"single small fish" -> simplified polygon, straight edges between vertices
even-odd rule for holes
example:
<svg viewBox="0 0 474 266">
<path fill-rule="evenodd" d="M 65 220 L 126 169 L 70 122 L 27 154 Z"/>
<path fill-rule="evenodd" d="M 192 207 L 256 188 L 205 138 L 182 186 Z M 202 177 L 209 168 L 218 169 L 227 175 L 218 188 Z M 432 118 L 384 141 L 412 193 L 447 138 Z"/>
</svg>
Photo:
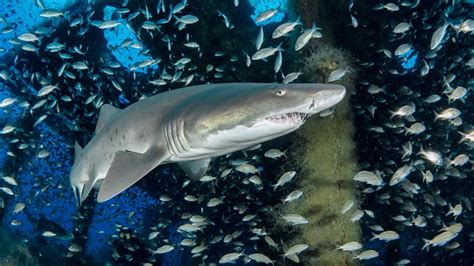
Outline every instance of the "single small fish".
<svg viewBox="0 0 474 266">
<path fill-rule="evenodd" d="M 355 259 L 364 260 L 368 260 L 379 256 L 379 253 L 377 251 L 373 250 L 368 250 L 359 254 L 354 257 Z"/>
<path fill-rule="evenodd" d="M 43 87 L 38 91 L 37 96 L 38 97 L 42 97 L 47 95 L 53 91 L 55 89 L 60 89 L 57 86 L 53 85 L 48 85 Z"/>
<path fill-rule="evenodd" d="M 78 61 L 76 62 L 75 62 L 71 65 L 74 69 L 79 70 L 88 70 L 89 68 L 86 63 L 85 61 Z"/>
<path fill-rule="evenodd" d="M 306 244 L 296 244 L 288 249 L 284 254 L 285 258 L 286 257 L 293 255 L 296 255 L 307 249 L 309 246 Z"/>
<path fill-rule="evenodd" d="M 393 175 L 389 182 L 389 186 L 393 186 L 401 182 L 411 173 L 412 169 L 413 169 L 411 165 L 404 165 L 398 169 L 397 170 Z"/>
<path fill-rule="evenodd" d="M 462 22 L 457 31 L 459 34 L 459 32 L 468 33 L 473 31 L 474 29 L 474 20 L 470 19 L 466 19 L 466 20 Z"/>
<path fill-rule="evenodd" d="M 250 177 L 249 180 L 252 183 L 258 186 L 262 185 L 262 181 L 261 181 L 260 177 L 256 176 L 258 175 L 254 175 Z"/>
<path fill-rule="evenodd" d="M 335 70 L 330 73 L 327 81 L 329 82 L 333 82 L 338 80 L 342 78 L 348 71 L 348 69 L 346 68 L 340 68 Z"/>
<path fill-rule="evenodd" d="M 404 44 L 399 45 L 395 51 L 395 53 L 394 51 L 395 56 L 400 56 L 405 54 L 412 49 L 412 45 L 408 43 L 404 43 Z"/>
<path fill-rule="evenodd" d="M 199 179 L 199 181 L 204 182 L 208 182 L 217 180 L 216 179 L 216 177 L 207 175 L 204 176 Z"/>
<path fill-rule="evenodd" d="M 37 52 L 38 48 L 37 49 L 34 45 L 30 44 L 24 44 L 26 45 L 22 45 L 21 48 L 23 50 L 29 52 Z"/>
<path fill-rule="evenodd" d="M 363 217 L 365 213 L 361 210 L 356 210 L 353 214 L 350 219 L 353 222 L 357 222 Z"/>
<path fill-rule="evenodd" d="M 16 180 L 13 177 L 9 176 L 4 176 L 3 175 L 2 180 L 5 182 L 13 186 L 17 186 L 18 185 Z"/>
<path fill-rule="evenodd" d="M 434 118 L 435 123 L 438 119 L 447 120 L 451 120 L 461 115 L 461 111 L 460 110 L 456 108 L 451 107 L 449 108 L 444 110 L 439 114 L 433 111 L 435 115 L 435 120 Z"/>
<path fill-rule="evenodd" d="M 260 27 L 259 33 L 256 40 L 256 50 L 259 50 L 261 47 L 263 43 L 264 39 L 264 34 L 263 27 Z"/>
<path fill-rule="evenodd" d="M 313 36 L 314 32 L 318 29 L 314 23 L 311 29 L 307 29 L 303 31 L 303 32 L 297 39 L 295 45 L 295 51 L 298 51 L 302 49 L 310 40 Z"/>
<path fill-rule="evenodd" d="M 164 254 L 169 252 L 175 249 L 174 248 L 174 247 L 170 245 L 164 245 L 160 247 L 155 251 L 154 250 L 153 254 Z"/>
<path fill-rule="evenodd" d="M 298 78 L 302 73 L 303 72 L 294 72 L 290 73 L 283 77 L 283 79 L 282 83 L 287 84 L 292 82 Z"/>
<path fill-rule="evenodd" d="M 460 204 L 456 204 L 454 207 L 449 204 L 449 210 L 446 214 L 445 216 L 452 215 L 456 218 L 457 217 L 462 213 L 463 209 L 462 205 Z"/>
<path fill-rule="evenodd" d="M 435 165 L 439 166 L 443 165 L 443 159 L 440 153 L 433 151 L 425 151 L 421 145 L 420 146 L 420 151 L 416 154 L 422 156 L 430 162 L 434 164 Z"/>
<path fill-rule="evenodd" d="M 82 248 L 78 245 L 74 243 L 72 243 L 68 248 L 69 251 L 75 253 L 81 252 L 82 250 Z"/>
<path fill-rule="evenodd" d="M 7 107 L 16 102 L 16 99 L 12 98 L 7 98 L 3 99 L 0 103 L 0 108 L 4 108 Z"/>
<path fill-rule="evenodd" d="M 466 133 L 458 131 L 458 132 L 461 136 L 461 140 L 457 143 L 461 143 L 466 141 L 469 142 L 474 142 L 474 129 Z"/>
<path fill-rule="evenodd" d="M 383 4 L 383 8 L 384 8 L 389 11 L 394 12 L 399 10 L 399 8 L 396 4 L 392 3 L 388 3 L 384 5 Z"/>
<path fill-rule="evenodd" d="M 405 135 L 418 135 L 425 131 L 426 129 L 426 128 L 422 123 L 418 122 L 411 125 L 407 128 L 406 129 Z"/>
<path fill-rule="evenodd" d="M 458 86 L 447 96 L 448 98 L 448 102 L 451 103 L 451 101 L 455 101 L 463 98 L 467 94 L 467 90 L 465 87 L 459 86 Z"/>
<path fill-rule="evenodd" d="M 274 68 L 274 72 L 276 73 L 280 71 L 282 64 L 282 55 L 281 51 L 278 51 L 278 53 L 275 60 Z"/>
<path fill-rule="evenodd" d="M 230 253 L 226 254 L 219 259 L 219 263 L 221 264 L 228 263 L 234 263 L 239 257 L 243 256 L 243 253 Z"/>
<path fill-rule="evenodd" d="M 40 16 L 46 18 L 55 18 L 60 16 L 64 16 L 64 13 L 62 11 L 54 9 L 45 9 L 40 12 Z"/>
<path fill-rule="evenodd" d="M 399 34 L 404 33 L 410 29 L 412 25 L 410 23 L 404 22 L 402 22 L 398 24 L 394 27 L 393 31 L 394 33 L 398 33 Z"/>
<path fill-rule="evenodd" d="M 178 22 L 183 24 L 186 25 L 197 23 L 199 20 L 200 19 L 193 15 L 185 15 L 181 17 L 176 17 L 175 15 L 175 18 Z"/>
<path fill-rule="evenodd" d="M 356 18 L 351 14 L 350 16 L 351 18 L 351 25 L 355 28 L 359 27 L 358 26 L 358 22 Z"/>
<path fill-rule="evenodd" d="M 223 201 L 221 199 L 217 198 L 211 198 L 208 202 L 206 206 L 209 207 L 214 207 L 219 205 L 223 203 Z"/>
<path fill-rule="evenodd" d="M 440 100 L 441 98 L 442 97 L 436 94 L 431 94 L 431 95 L 427 97 L 424 101 L 424 102 L 429 103 L 434 103 Z"/>
<path fill-rule="evenodd" d="M 37 158 L 45 158 L 49 156 L 49 152 L 46 150 L 45 149 L 41 150 L 37 155 Z"/>
<path fill-rule="evenodd" d="M 278 8 L 274 9 L 270 9 L 266 10 L 261 13 L 256 17 L 255 22 L 260 23 L 269 19 L 275 15 L 279 10 Z"/>
<path fill-rule="evenodd" d="M 430 67 L 428 63 L 424 60 L 423 59 L 423 64 L 420 70 L 420 76 L 422 77 L 426 76 L 429 72 L 430 71 Z"/>
<path fill-rule="evenodd" d="M 201 245 L 196 247 L 191 250 L 191 253 L 194 254 L 200 253 L 207 249 L 207 246 L 204 245 L 204 243 L 201 243 Z"/>
<path fill-rule="evenodd" d="M 16 127 L 10 125 L 6 125 L 0 132 L 0 134 L 8 134 L 16 130 Z"/>
<path fill-rule="evenodd" d="M 225 26 L 230 29 L 234 28 L 234 24 L 233 26 L 230 20 L 227 15 L 226 15 L 220 11 L 218 10 L 217 9 L 218 15 L 219 16 L 221 16 L 223 18 Z"/>
<path fill-rule="evenodd" d="M 437 235 L 432 239 L 431 240 L 425 239 L 423 239 L 425 243 L 421 250 L 423 250 L 428 247 L 431 246 L 435 247 L 436 246 L 443 246 L 448 242 L 455 238 L 458 234 L 450 231 L 445 231 Z"/>
<path fill-rule="evenodd" d="M 45 237 L 53 237 L 57 236 L 57 234 L 53 232 L 49 231 L 44 231 L 42 235 Z"/>
<path fill-rule="evenodd" d="M 244 164 L 241 164 L 236 167 L 235 168 L 236 171 L 246 174 L 254 174 L 259 173 L 258 169 L 254 166 L 246 163 L 242 163 Z"/>
<path fill-rule="evenodd" d="M 384 184 L 383 179 L 377 174 L 373 172 L 369 171 L 359 171 L 353 178 L 353 180 L 366 183 L 372 185 L 376 186 L 380 186 Z"/>
<path fill-rule="evenodd" d="M 192 247 L 196 245 L 196 242 L 194 240 L 187 238 L 188 239 L 183 239 L 180 243 L 181 246 L 185 246 Z"/>
<path fill-rule="evenodd" d="M 416 110 L 415 105 L 411 103 L 411 104 L 406 105 L 399 108 L 395 111 L 390 111 L 391 115 L 390 118 L 392 118 L 396 116 L 405 117 L 412 115 Z"/>
<path fill-rule="evenodd" d="M 19 220 L 12 220 L 10 224 L 13 226 L 18 226 L 22 225 L 22 222 Z"/>
<path fill-rule="evenodd" d="M 248 257 L 252 260 L 258 263 L 269 264 L 274 264 L 274 261 L 272 260 L 267 256 L 261 253 L 253 253 L 248 255 Z"/>
<path fill-rule="evenodd" d="M 292 225 L 308 224 L 309 222 L 307 219 L 300 215 L 296 214 L 287 214 L 282 216 L 283 220 L 288 223 Z"/>
<path fill-rule="evenodd" d="M 200 226 L 193 224 L 191 224 L 187 223 L 189 224 L 184 224 L 178 227 L 178 231 L 187 232 L 187 233 L 191 233 L 199 231 L 202 231 L 202 228 Z"/>
<path fill-rule="evenodd" d="M 341 212 L 341 214 L 344 214 L 348 212 L 354 205 L 355 204 L 353 200 L 347 200 L 343 205 Z"/>
<path fill-rule="evenodd" d="M 275 249 L 278 249 L 278 244 L 269 236 L 264 236 L 264 239 L 267 244 L 271 247 Z"/>
<path fill-rule="evenodd" d="M 23 203 L 17 203 L 14 208 L 13 213 L 17 214 L 18 213 L 19 213 L 24 210 L 24 208 L 27 206 Z"/>
<path fill-rule="evenodd" d="M 101 22 L 99 26 L 97 27 L 100 29 L 111 29 L 119 26 L 120 24 L 121 26 L 121 22 L 113 20 L 108 20 L 110 21 L 105 21 Z"/>
<path fill-rule="evenodd" d="M 468 156 L 464 154 L 458 154 L 453 160 L 449 162 L 449 165 L 459 166 L 463 166 L 465 164 L 470 160 Z"/>
<path fill-rule="evenodd" d="M 282 186 L 287 183 L 291 181 L 296 174 L 296 171 L 288 171 L 290 172 L 286 172 L 280 177 L 275 185 L 273 185 L 273 190 L 275 191 L 277 188 Z"/>
<path fill-rule="evenodd" d="M 281 44 L 276 47 L 271 47 L 263 48 L 255 52 L 251 57 L 252 60 L 261 60 L 273 55 L 278 51 L 285 51 L 281 48 Z"/>
<path fill-rule="evenodd" d="M 264 154 L 265 157 L 273 159 L 277 159 L 281 157 L 286 157 L 285 152 L 283 152 L 277 149 L 268 149 Z"/>
<path fill-rule="evenodd" d="M 340 246 L 337 246 L 337 249 L 345 251 L 355 251 L 360 249 L 364 246 L 358 242 L 349 242 Z"/>
<path fill-rule="evenodd" d="M 156 232 L 151 232 L 148 237 L 148 240 L 152 240 L 156 238 L 159 234 L 159 232 L 154 231 Z"/>
<path fill-rule="evenodd" d="M 158 26 L 155 22 L 151 21 L 144 21 L 141 26 L 143 29 L 148 30 L 157 30 L 159 27 Z"/>
<path fill-rule="evenodd" d="M 375 239 L 379 240 L 386 241 L 386 242 L 394 240 L 399 239 L 399 234 L 394 231 L 393 231 L 387 230 L 389 231 L 385 231 L 379 234 L 375 234 L 373 233 L 372 232 L 373 236 L 370 240 L 374 240 Z"/>
<path fill-rule="evenodd" d="M 297 21 L 284 23 L 280 25 L 273 31 L 272 36 L 273 39 L 279 38 L 285 35 L 294 30 L 295 27 L 302 24 L 299 17 L 295 20 Z"/>
<path fill-rule="evenodd" d="M 39 39 L 35 34 L 31 33 L 24 33 L 19 36 L 18 37 L 19 40 L 26 42 L 38 42 L 39 40 Z"/>
<path fill-rule="evenodd" d="M 444 37 L 446 33 L 446 30 L 449 25 L 450 24 L 445 24 L 447 25 L 440 26 L 433 34 L 431 38 L 430 45 L 430 49 L 433 50 L 437 48 L 440 44 Z"/>
<path fill-rule="evenodd" d="M 192 202 L 197 202 L 198 200 L 195 196 L 191 195 L 186 195 L 184 198 L 185 201 Z"/>
<path fill-rule="evenodd" d="M 7 194 L 13 196 L 14 194 L 14 193 L 10 188 L 6 187 L 0 187 L 0 191 L 2 191 Z"/>
<path fill-rule="evenodd" d="M 298 199 L 299 198 L 303 195 L 303 191 L 297 190 L 294 191 L 289 194 L 283 199 L 281 200 L 285 203 L 286 202 L 290 202 Z"/>
</svg>

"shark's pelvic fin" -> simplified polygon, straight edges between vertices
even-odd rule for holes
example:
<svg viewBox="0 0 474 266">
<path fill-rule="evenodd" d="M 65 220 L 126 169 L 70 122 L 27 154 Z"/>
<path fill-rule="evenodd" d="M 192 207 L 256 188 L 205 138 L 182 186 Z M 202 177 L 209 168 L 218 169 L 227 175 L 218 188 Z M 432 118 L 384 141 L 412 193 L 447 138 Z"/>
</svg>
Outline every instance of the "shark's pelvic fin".
<svg viewBox="0 0 474 266">
<path fill-rule="evenodd" d="M 82 203 L 87 197 L 91 191 L 95 184 L 97 180 L 93 178 L 88 178 L 88 180 L 84 185 L 83 190 L 82 188 L 82 193 L 80 197 L 80 203 Z"/>
<path fill-rule="evenodd" d="M 99 132 L 111 119 L 113 117 L 122 110 L 109 104 L 105 104 L 101 107 L 95 132 Z"/>
<path fill-rule="evenodd" d="M 205 158 L 207 159 L 204 159 L 189 161 L 178 162 L 178 164 L 185 172 L 191 179 L 196 180 L 200 179 L 205 174 L 208 169 L 211 159 L 209 158 Z"/>
<path fill-rule="evenodd" d="M 134 184 L 165 160 L 168 155 L 166 148 L 154 148 L 142 154 L 128 151 L 120 151 L 115 154 L 114 159 L 100 188 L 97 198 L 97 202 L 104 202 L 114 197 Z"/>
</svg>

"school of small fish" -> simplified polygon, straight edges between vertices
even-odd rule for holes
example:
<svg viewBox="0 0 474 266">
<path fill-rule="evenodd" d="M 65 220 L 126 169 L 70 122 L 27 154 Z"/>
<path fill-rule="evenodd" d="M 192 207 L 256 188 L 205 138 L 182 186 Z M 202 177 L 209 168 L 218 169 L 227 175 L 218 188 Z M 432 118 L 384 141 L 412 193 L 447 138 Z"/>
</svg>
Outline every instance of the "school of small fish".
<svg viewBox="0 0 474 266">
<path fill-rule="evenodd" d="M 396 265 L 444 262 L 473 264 L 471 258 L 472 248 L 467 242 L 472 242 L 474 235 L 472 224 L 472 202 L 474 195 L 472 188 L 473 162 L 474 106 L 472 102 L 474 43 L 472 19 L 473 6 L 461 1 L 432 1 L 428 2 L 402 0 L 377 3 L 370 8 L 360 5 L 358 1 L 350 1 L 349 11 L 353 20 L 358 20 L 354 28 L 367 27 L 368 23 L 376 23 L 378 27 L 365 31 L 357 31 L 365 41 L 364 46 L 374 48 L 368 53 L 363 52 L 358 54 L 359 77 L 356 94 L 352 99 L 353 111 L 359 124 L 356 135 L 360 169 L 353 178 L 358 183 L 364 199 L 361 206 L 364 210 L 348 211 L 354 205 L 350 202 L 341 207 L 341 213 L 348 213 L 348 219 L 358 219 L 372 236 L 366 235 L 361 244 L 354 239 L 339 245 L 338 249 L 356 253 L 355 258 L 362 260 L 378 258 L 382 252 L 371 246 L 372 250 L 364 250 L 365 243 L 376 241 L 389 242 L 398 241 L 397 255 L 400 259 Z M 411 252 L 418 252 L 425 261 L 411 261 L 404 257 Z M 416 61 L 410 68 L 403 66 L 411 59 Z M 411 239 L 403 239 L 402 234 Z"/>
</svg>

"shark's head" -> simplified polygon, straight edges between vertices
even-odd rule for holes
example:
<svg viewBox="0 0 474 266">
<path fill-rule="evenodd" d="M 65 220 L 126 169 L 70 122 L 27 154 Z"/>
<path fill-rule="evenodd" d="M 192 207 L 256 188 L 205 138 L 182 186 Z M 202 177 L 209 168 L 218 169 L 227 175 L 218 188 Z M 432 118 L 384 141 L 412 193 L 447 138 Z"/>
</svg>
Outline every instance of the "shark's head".
<svg viewBox="0 0 474 266">
<path fill-rule="evenodd" d="M 206 142 L 209 148 L 222 148 L 224 152 L 236 150 L 284 135 L 295 130 L 300 127 L 308 116 L 315 114 L 333 106 L 342 100 L 347 90 L 343 86 L 331 84 L 280 84 L 238 83 L 236 84 L 221 84 L 214 89 L 209 91 L 201 100 L 212 104 L 202 108 L 194 109 L 192 104 L 184 108 L 188 118 L 185 122 L 186 126 L 194 127 L 192 131 L 201 136 L 200 141 Z"/>
</svg>

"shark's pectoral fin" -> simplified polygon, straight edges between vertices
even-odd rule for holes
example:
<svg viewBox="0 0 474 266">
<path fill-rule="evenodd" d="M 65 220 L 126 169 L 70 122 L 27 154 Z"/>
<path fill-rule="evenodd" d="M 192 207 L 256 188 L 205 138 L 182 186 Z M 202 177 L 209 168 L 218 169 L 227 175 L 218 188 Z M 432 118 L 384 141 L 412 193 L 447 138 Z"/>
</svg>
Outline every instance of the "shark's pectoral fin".
<svg viewBox="0 0 474 266">
<path fill-rule="evenodd" d="M 208 158 L 206 159 L 178 162 L 178 164 L 185 172 L 191 179 L 196 180 L 200 179 L 206 172 L 209 166 L 211 160 L 212 159 Z"/>
<path fill-rule="evenodd" d="M 166 149 L 154 148 L 142 154 L 128 151 L 120 151 L 116 153 L 114 159 L 100 188 L 97 198 L 97 202 L 104 202 L 114 197 L 134 184 L 142 178 L 148 173 L 165 160 L 168 155 Z"/>
<path fill-rule="evenodd" d="M 91 191 L 95 184 L 97 180 L 92 178 L 89 178 L 87 182 L 85 183 L 83 188 L 82 189 L 82 193 L 80 197 L 80 203 L 82 203 L 87 197 Z"/>
<path fill-rule="evenodd" d="M 111 119 L 113 117 L 122 110 L 109 104 L 105 104 L 101 107 L 95 132 L 99 132 Z"/>
</svg>

